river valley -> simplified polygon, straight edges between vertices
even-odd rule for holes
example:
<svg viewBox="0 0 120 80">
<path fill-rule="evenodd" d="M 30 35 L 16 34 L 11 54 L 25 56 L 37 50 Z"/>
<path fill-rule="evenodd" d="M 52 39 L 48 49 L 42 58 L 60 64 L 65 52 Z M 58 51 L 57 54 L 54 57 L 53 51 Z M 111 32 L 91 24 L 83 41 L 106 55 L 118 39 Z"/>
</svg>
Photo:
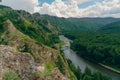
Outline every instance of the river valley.
<svg viewBox="0 0 120 80">
<path fill-rule="evenodd" d="M 86 67 L 88 67 L 93 71 L 97 71 L 95 70 L 102 72 L 100 73 L 105 74 L 111 77 L 112 79 L 113 80 L 120 80 L 120 74 L 117 73 L 103 67 L 99 65 L 84 59 L 76 54 L 73 50 L 70 49 L 70 42 L 73 42 L 64 36 L 62 35 L 59 36 L 59 37 L 61 41 L 63 41 L 65 43 L 61 48 L 61 49 L 64 53 L 66 58 L 71 60 L 76 67 L 78 67 L 78 65 L 83 73 Z"/>
</svg>

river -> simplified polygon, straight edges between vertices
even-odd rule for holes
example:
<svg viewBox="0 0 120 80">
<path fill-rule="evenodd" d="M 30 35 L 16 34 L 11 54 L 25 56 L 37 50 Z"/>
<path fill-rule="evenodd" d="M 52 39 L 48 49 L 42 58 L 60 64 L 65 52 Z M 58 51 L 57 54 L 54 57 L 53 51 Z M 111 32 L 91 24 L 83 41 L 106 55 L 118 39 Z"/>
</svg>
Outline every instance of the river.
<svg viewBox="0 0 120 80">
<path fill-rule="evenodd" d="M 61 47 L 61 51 L 62 49 L 64 53 L 66 58 L 71 60 L 76 67 L 78 67 L 78 65 L 83 73 L 86 67 L 88 67 L 93 71 L 99 71 L 103 74 L 105 74 L 111 77 L 112 79 L 113 80 L 120 80 L 120 74 L 118 74 L 114 72 L 99 65 L 91 62 L 82 58 L 83 57 L 78 56 L 74 51 L 70 49 L 70 44 L 71 40 L 70 40 L 64 36 L 62 35 L 59 36 L 59 37 L 62 42 L 63 40 L 65 44 Z"/>
</svg>

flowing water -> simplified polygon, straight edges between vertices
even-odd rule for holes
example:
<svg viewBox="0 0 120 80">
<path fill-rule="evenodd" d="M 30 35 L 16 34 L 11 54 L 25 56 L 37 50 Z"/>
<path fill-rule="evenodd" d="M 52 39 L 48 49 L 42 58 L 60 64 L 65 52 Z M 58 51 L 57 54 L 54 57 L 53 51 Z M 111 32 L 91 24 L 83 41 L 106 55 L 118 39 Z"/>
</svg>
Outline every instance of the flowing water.
<svg viewBox="0 0 120 80">
<path fill-rule="evenodd" d="M 82 58 L 83 57 L 78 56 L 74 51 L 70 49 L 70 42 L 73 42 L 64 36 L 62 35 L 59 36 L 59 37 L 61 41 L 64 41 L 66 43 L 61 47 L 61 51 L 62 49 L 64 53 L 66 58 L 71 60 L 76 67 L 78 67 L 78 65 L 83 73 L 86 67 L 88 67 L 93 71 L 97 71 L 95 70 L 102 72 L 100 73 L 105 74 L 111 77 L 112 79 L 113 80 L 120 80 L 120 74 L 114 72 L 99 65 L 91 62 Z"/>
</svg>

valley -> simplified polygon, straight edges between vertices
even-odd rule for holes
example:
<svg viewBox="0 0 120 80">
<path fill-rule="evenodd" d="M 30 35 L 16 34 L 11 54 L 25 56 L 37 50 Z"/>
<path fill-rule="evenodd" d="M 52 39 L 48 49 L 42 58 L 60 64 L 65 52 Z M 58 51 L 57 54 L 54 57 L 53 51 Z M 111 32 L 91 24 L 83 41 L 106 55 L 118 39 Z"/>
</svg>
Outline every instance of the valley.
<svg viewBox="0 0 120 80">
<path fill-rule="evenodd" d="M 120 67 L 120 18 L 116 18 L 108 17 L 102 18 L 98 17 L 92 18 L 87 17 L 83 18 L 66 18 L 46 15 L 35 13 L 32 14 L 26 11 L 22 10 L 15 10 L 11 8 L 6 6 L 0 5 L 0 67 L 0 80 L 120 80 L 120 73 L 119 75 Z M 112 70 L 109 69 L 114 69 Z"/>
<path fill-rule="evenodd" d="M 83 73 L 84 73 L 86 67 L 89 67 L 93 73 L 95 71 L 99 71 L 103 74 L 107 74 L 105 75 L 111 76 L 112 80 L 119 80 L 120 78 L 120 77 L 119 73 L 118 73 L 107 68 L 105 68 L 105 67 L 90 61 L 83 58 L 77 55 L 74 51 L 70 49 L 70 44 L 67 43 L 70 43 L 70 40 L 62 35 L 60 36 L 60 40 L 64 41 L 66 43 L 67 44 L 61 47 L 61 48 L 63 51 L 66 57 L 67 58 L 71 60 L 76 67 L 77 69 L 78 65 Z"/>
</svg>

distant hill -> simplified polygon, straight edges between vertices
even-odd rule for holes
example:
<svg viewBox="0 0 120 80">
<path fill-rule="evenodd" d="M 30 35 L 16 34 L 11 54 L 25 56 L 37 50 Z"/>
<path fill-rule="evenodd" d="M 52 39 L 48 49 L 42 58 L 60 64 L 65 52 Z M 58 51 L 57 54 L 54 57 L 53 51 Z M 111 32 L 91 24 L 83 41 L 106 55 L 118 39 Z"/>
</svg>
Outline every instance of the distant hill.
<svg viewBox="0 0 120 80">
<path fill-rule="evenodd" d="M 36 14 L 32 14 L 35 15 L 42 17 L 40 18 L 46 19 L 53 25 L 57 27 L 58 27 L 59 31 L 66 32 L 70 32 L 68 31 L 72 32 L 70 31 L 74 32 L 87 31 L 93 31 L 97 30 L 106 25 L 114 22 L 120 21 L 120 18 L 113 18 L 109 17 L 105 18 L 61 18 L 53 16 L 45 15 L 41 15 L 38 13 L 34 13 Z"/>
<path fill-rule="evenodd" d="M 120 21 L 116 22 L 114 22 L 106 25 L 100 29 L 100 31 L 113 32 L 120 32 Z"/>
</svg>

